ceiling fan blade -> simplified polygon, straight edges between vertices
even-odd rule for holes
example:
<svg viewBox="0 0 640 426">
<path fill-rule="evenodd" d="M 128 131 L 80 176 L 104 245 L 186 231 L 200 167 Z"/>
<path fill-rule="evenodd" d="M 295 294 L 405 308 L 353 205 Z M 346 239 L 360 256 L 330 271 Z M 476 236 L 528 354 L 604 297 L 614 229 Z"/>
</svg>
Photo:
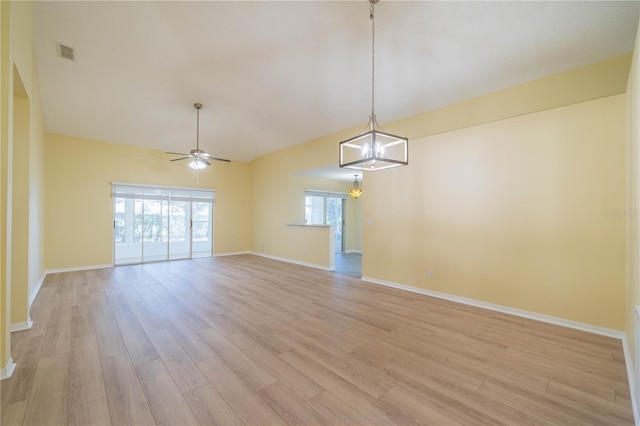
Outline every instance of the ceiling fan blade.
<svg viewBox="0 0 640 426">
<path fill-rule="evenodd" d="M 200 157 L 202 157 L 219 161 L 230 162 L 230 160 L 220 158 L 216 157 L 214 157 L 210 154 L 206 153 L 202 153 L 201 155 L 200 153 Z"/>
<path fill-rule="evenodd" d="M 169 152 L 165 152 L 165 154 L 178 155 L 186 156 L 190 154 L 184 153 Z"/>
<path fill-rule="evenodd" d="M 192 158 L 191 156 L 187 156 L 187 157 L 178 158 L 170 160 L 171 161 L 178 161 Z"/>
</svg>

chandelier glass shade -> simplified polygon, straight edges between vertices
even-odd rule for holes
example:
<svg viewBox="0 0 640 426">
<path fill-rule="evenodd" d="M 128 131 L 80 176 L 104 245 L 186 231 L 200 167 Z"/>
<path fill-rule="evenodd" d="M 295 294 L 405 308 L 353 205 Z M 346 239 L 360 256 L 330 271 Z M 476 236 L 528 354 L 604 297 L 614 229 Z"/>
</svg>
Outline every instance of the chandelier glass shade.
<svg viewBox="0 0 640 426">
<path fill-rule="evenodd" d="M 359 188 L 358 176 L 356 173 L 355 178 L 354 187 L 348 191 L 351 196 L 355 199 L 356 199 L 362 195 L 363 191 L 363 190 Z"/>
<path fill-rule="evenodd" d="M 370 0 L 370 18 L 372 22 L 372 73 L 371 77 L 372 87 L 371 112 L 367 126 L 368 130 L 356 136 L 340 142 L 339 149 L 339 163 L 340 167 L 366 171 L 375 171 L 408 165 L 408 138 L 383 132 L 377 122 L 375 112 L 375 16 L 374 12 L 375 4 L 380 0 Z"/>
<path fill-rule="evenodd" d="M 369 131 L 346 140 L 340 143 L 340 167 L 366 171 L 377 171 L 407 165 L 408 163 L 408 139 L 403 137 L 390 134 L 374 128 Z"/>
</svg>

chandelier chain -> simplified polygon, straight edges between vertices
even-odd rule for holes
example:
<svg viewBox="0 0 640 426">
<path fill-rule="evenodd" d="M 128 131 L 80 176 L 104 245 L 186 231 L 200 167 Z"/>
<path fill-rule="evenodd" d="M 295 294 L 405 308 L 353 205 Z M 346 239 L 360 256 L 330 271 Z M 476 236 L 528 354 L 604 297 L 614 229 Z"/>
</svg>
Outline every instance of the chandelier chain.
<svg viewBox="0 0 640 426">
<path fill-rule="evenodd" d="M 372 73 L 371 78 L 372 94 L 371 101 L 372 105 L 371 112 L 371 119 L 375 120 L 375 67 L 375 9 L 375 0 L 370 0 L 370 18 L 372 22 Z"/>
<path fill-rule="evenodd" d="M 197 145 L 196 149 L 199 150 L 199 119 L 200 107 L 199 109 L 196 105 L 197 113 L 197 136 L 196 134 Z"/>
</svg>

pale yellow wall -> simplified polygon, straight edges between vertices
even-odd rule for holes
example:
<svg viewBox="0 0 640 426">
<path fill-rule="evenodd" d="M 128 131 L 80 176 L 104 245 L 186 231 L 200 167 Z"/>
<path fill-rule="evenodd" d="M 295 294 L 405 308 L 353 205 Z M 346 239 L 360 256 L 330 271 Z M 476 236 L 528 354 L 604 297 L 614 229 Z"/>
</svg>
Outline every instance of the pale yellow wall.
<svg viewBox="0 0 640 426">
<path fill-rule="evenodd" d="M 32 256 L 36 252 L 40 252 L 44 235 L 43 228 L 32 224 L 43 222 L 44 209 L 24 211 L 25 206 L 34 195 L 42 200 L 43 187 L 38 175 L 42 175 L 42 162 L 33 162 L 31 153 L 40 146 L 43 138 L 42 115 L 39 90 L 37 86 L 37 73 L 32 44 L 32 2 L 6 2 L 2 1 L 2 81 L 1 90 L 2 118 L 1 147 L 2 157 L 0 208 L 1 212 L 1 231 L 0 242 L 3 251 L 0 255 L 0 266 L 2 278 L 2 303 L 4 310 L 1 327 L 3 347 L 0 363 L 3 368 L 10 357 L 10 339 L 8 331 L 9 323 L 26 321 L 28 317 L 28 293 L 35 285 L 30 275 L 41 276 L 44 270 L 42 256 Z M 18 157 L 15 165 L 13 159 L 14 118 L 25 131 L 19 130 L 17 137 L 22 139 L 15 151 L 28 155 Z M 13 200 L 17 200 L 17 211 L 13 211 Z M 18 99 L 18 106 L 14 112 L 14 99 Z M 16 267 L 15 280 L 13 274 L 12 265 Z M 25 112 L 23 102 L 28 99 Z M 30 102 L 34 95 L 38 100 Z M 22 122 L 26 116 L 27 123 Z M 11 220 L 19 215 L 16 221 Z"/>
<path fill-rule="evenodd" d="M 299 262 L 316 267 L 320 267 L 329 270 L 333 270 L 335 263 L 335 231 L 333 227 L 328 227 L 324 226 L 320 227 L 297 225 L 282 225 L 281 230 L 281 238 L 287 242 L 286 246 L 279 247 L 280 251 L 278 256 L 287 259 L 295 259 Z"/>
<path fill-rule="evenodd" d="M 45 134 L 39 83 L 37 71 L 34 66 L 30 105 L 30 134 L 29 157 L 29 218 L 28 251 L 28 288 L 29 302 L 32 302 L 36 294 L 37 287 L 44 277 L 44 241 L 45 237 L 44 226 L 45 211 L 44 198 L 45 187 L 44 174 L 45 160 L 44 156 L 45 146 Z M 35 65 L 35 56 L 32 61 Z"/>
<path fill-rule="evenodd" d="M 459 130 L 412 141 L 412 166 L 387 174 L 368 175 L 368 196 L 363 217 L 373 219 L 373 225 L 364 224 L 364 275 L 380 279 L 619 330 L 624 330 L 625 217 L 619 215 L 625 208 L 624 94 L 609 97 Z M 435 278 L 428 278 L 428 269 L 435 270 Z"/>
<path fill-rule="evenodd" d="M 29 148 L 30 134 L 30 104 L 28 99 L 13 95 L 13 144 L 12 215 L 11 278 L 11 324 L 26 322 L 28 318 L 29 227 L 29 195 L 30 183 L 29 174 L 30 152 Z M 14 83 L 18 77 L 14 70 Z"/>
<path fill-rule="evenodd" d="M 624 219 L 605 218 L 604 209 L 624 209 L 624 95 L 614 97 L 625 92 L 631 54 L 538 80 L 383 126 L 385 130 L 410 137 L 410 166 L 366 175 L 366 194 L 361 198 L 363 211 L 363 276 L 420 287 L 619 330 L 624 329 Z M 251 163 L 252 195 L 252 251 L 258 251 L 264 242 L 266 254 L 281 256 L 287 244 L 281 225 L 288 220 L 288 176 L 292 172 L 335 164 L 339 142 L 361 130 L 359 126 L 260 157 Z M 427 280 L 427 268 L 435 269 L 435 278 Z M 508 169 L 509 164 L 523 164 L 523 169 Z M 477 194 L 489 196 L 494 208 Z M 451 211 L 451 205 L 462 206 L 464 211 Z"/>
<path fill-rule="evenodd" d="M 7 242 L 6 238 L 7 218 L 6 212 L 7 202 L 7 149 L 9 137 L 9 105 L 10 101 L 9 78 L 9 2 L 2 1 L 0 5 L 0 369 L 5 368 L 11 356 L 10 334 L 8 328 L 10 321 L 10 289 L 7 284 L 6 275 L 7 257 L 6 246 Z"/>
<path fill-rule="evenodd" d="M 68 268 L 112 264 L 113 212 L 111 193 L 111 182 L 216 189 L 216 197 L 214 213 L 214 252 L 218 254 L 248 250 L 249 244 L 250 179 L 248 164 L 235 162 L 230 163 L 214 162 L 213 166 L 200 172 L 198 185 L 193 178 L 192 171 L 185 162 L 170 162 L 170 157 L 161 151 L 52 134 L 47 134 L 45 146 L 45 179 L 46 183 L 45 202 L 47 213 L 45 220 L 45 256 L 47 269 Z"/>
<path fill-rule="evenodd" d="M 640 166 L 640 38 L 640 30 L 636 37 L 634 57 L 629 75 L 626 98 L 627 138 L 627 261 L 627 292 L 626 315 L 626 332 L 632 357 L 632 362 L 636 361 L 636 333 L 635 308 L 640 305 Z M 635 365 L 636 371 L 640 366 Z M 640 391 L 636 386 L 636 392 Z"/>
<path fill-rule="evenodd" d="M 383 123 L 384 129 L 390 132 L 407 136 L 413 139 L 489 122 L 625 92 L 632 54 L 628 54 L 611 59 L 547 77 L 425 113 L 392 123 Z M 362 130 L 362 124 L 354 127 L 259 157 L 251 163 L 252 230 L 251 237 L 251 250 L 257 251 L 261 243 L 272 245 L 281 239 L 278 226 L 288 219 L 289 194 L 287 182 L 290 173 L 337 164 L 337 143 L 350 137 Z"/>
<path fill-rule="evenodd" d="M 36 68 L 32 45 L 32 6 L 30 2 L 2 2 L 2 60 L 1 109 L 2 113 L 0 185 L 2 189 L 0 197 L 0 265 L 2 285 L 2 323 L 0 329 L 3 346 L 0 364 L 4 367 L 10 356 L 10 339 L 8 329 L 10 323 L 23 322 L 28 319 L 28 296 L 37 282 L 31 275 L 42 276 L 44 269 L 41 253 L 44 234 L 42 227 L 44 211 L 41 201 L 43 192 L 42 177 L 42 161 L 33 161 L 34 153 L 42 144 L 43 137 L 42 114 Z M 40 208 L 30 209 L 29 202 L 40 201 L 34 205 Z M 36 102 L 30 101 L 35 96 Z"/>
</svg>

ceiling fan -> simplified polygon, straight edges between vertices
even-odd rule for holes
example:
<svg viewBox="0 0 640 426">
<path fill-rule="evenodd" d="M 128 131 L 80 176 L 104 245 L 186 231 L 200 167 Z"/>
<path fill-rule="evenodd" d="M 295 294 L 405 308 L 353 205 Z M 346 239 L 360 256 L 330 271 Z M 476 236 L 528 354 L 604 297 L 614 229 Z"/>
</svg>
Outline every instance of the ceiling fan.
<svg viewBox="0 0 640 426">
<path fill-rule="evenodd" d="M 197 143 L 196 148 L 191 150 L 188 154 L 184 153 L 166 152 L 166 154 L 176 155 L 180 155 L 184 157 L 169 160 L 172 161 L 178 161 L 190 159 L 189 166 L 190 167 L 195 170 L 200 170 L 212 165 L 208 160 L 214 160 L 226 162 L 230 162 L 230 160 L 214 157 L 199 148 L 199 117 L 200 109 L 202 109 L 203 105 L 195 102 L 194 107 L 197 111 Z"/>
</svg>

